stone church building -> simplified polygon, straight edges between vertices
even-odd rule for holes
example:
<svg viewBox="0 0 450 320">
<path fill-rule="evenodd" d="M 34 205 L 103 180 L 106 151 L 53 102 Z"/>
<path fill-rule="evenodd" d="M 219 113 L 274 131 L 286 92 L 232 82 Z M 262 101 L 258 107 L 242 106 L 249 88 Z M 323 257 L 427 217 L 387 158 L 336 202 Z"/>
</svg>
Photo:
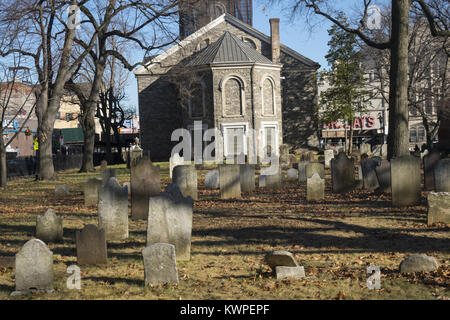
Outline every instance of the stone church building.
<svg viewBox="0 0 450 320">
<path fill-rule="evenodd" d="M 205 1 L 202 6 L 180 8 L 180 36 L 182 40 L 135 71 L 139 93 L 139 109 L 141 128 L 141 143 L 144 150 L 149 150 L 153 161 L 166 160 L 170 157 L 172 148 L 177 142 L 171 142 L 171 134 L 176 129 L 183 128 L 193 131 L 195 121 L 201 121 L 203 130 L 215 128 L 221 131 L 224 143 L 216 146 L 225 157 L 235 156 L 239 149 L 251 160 L 250 149 L 254 151 L 259 160 L 271 152 L 278 155 L 281 144 L 286 143 L 295 148 L 317 146 L 317 124 L 314 119 L 314 107 L 317 97 L 316 71 L 321 66 L 280 43 L 279 19 L 270 19 L 271 35 L 267 36 L 252 27 L 251 0 L 220 1 Z M 252 129 L 257 131 L 256 137 L 248 134 Z"/>
</svg>

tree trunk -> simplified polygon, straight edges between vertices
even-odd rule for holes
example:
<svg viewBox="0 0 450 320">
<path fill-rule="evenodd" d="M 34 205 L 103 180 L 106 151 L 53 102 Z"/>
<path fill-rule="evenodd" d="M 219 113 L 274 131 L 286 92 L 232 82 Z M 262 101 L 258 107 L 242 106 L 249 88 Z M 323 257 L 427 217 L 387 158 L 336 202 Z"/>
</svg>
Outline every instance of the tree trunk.
<svg viewBox="0 0 450 320">
<path fill-rule="evenodd" d="M 389 99 L 389 122 L 388 145 L 388 159 L 401 156 L 409 155 L 409 130 L 408 123 L 409 119 L 408 106 L 408 97 L 407 93 L 408 85 L 408 42 L 409 38 L 408 31 L 409 18 L 410 0 L 392 0 L 392 38 Z"/>
<path fill-rule="evenodd" d="M 0 132 L 0 187 L 2 188 L 6 187 L 7 183 L 7 169 L 6 152 L 6 148 L 3 137 L 3 132 Z"/>
<path fill-rule="evenodd" d="M 352 155 L 353 143 L 353 133 L 354 129 L 353 128 L 353 123 L 351 123 L 350 128 L 350 135 L 349 142 L 348 155 L 350 156 Z"/>
<path fill-rule="evenodd" d="M 95 144 L 95 124 L 94 115 L 86 115 L 82 125 L 84 136 L 83 157 L 82 161 L 82 165 L 79 172 L 95 172 L 94 165 L 94 161 L 93 156 Z M 89 110 L 88 113 L 92 113 Z"/>
</svg>

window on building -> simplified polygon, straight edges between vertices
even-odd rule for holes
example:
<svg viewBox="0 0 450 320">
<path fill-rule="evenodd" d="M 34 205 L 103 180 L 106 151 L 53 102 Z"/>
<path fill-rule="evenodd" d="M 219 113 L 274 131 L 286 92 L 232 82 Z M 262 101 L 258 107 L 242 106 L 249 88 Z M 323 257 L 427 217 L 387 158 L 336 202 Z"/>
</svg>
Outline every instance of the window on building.
<svg viewBox="0 0 450 320">
<path fill-rule="evenodd" d="M 250 46 L 252 48 L 256 50 L 257 48 L 256 44 L 252 39 L 245 37 L 243 38 L 243 42 Z"/>
<path fill-rule="evenodd" d="M 274 92 L 275 92 L 274 84 L 272 80 L 268 78 L 265 78 L 263 82 L 262 89 L 262 99 L 263 111 L 263 115 L 275 115 L 275 96 Z"/>
<path fill-rule="evenodd" d="M 410 128 L 410 143 L 417 143 L 426 141 L 425 129 L 423 125 L 415 125 L 411 127 Z"/>
<path fill-rule="evenodd" d="M 243 114 L 243 110 L 244 86 L 243 82 L 237 77 L 233 76 L 225 80 L 222 90 L 223 108 L 223 112 L 225 116 L 239 116 Z"/>
</svg>

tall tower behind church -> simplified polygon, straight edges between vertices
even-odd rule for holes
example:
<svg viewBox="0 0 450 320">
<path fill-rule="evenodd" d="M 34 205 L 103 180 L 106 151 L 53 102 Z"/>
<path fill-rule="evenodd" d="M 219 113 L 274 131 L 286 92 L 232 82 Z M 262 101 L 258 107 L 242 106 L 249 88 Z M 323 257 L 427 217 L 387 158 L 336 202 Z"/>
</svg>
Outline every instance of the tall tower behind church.
<svg viewBox="0 0 450 320">
<path fill-rule="evenodd" d="M 228 13 L 247 24 L 252 25 L 252 0 L 180 0 L 180 38 L 182 39 L 193 33 L 224 13 Z"/>
</svg>

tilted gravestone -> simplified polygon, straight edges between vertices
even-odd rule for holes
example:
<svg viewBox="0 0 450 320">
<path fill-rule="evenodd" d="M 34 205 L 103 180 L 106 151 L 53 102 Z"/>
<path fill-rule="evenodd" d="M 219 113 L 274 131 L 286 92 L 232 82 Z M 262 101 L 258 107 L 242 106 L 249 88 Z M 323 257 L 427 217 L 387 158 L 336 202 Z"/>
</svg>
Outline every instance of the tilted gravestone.
<svg viewBox="0 0 450 320">
<path fill-rule="evenodd" d="M 298 182 L 306 182 L 307 180 L 306 171 L 306 167 L 309 162 L 305 161 L 300 161 L 298 164 Z"/>
<path fill-rule="evenodd" d="M 219 173 L 220 195 L 220 199 L 226 199 L 241 198 L 240 169 L 240 165 L 223 164 L 219 166 Z"/>
<path fill-rule="evenodd" d="M 191 237 L 192 231 L 193 201 L 192 197 L 184 197 L 176 184 L 171 184 L 167 187 L 165 192 L 158 196 L 149 198 L 149 211 L 147 229 L 147 246 L 156 243 L 162 242 L 172 244 L 175 246 L 177 258 L 180 260 L 190 260 Z"/>
<path fill-rule="evenodd" d="M 98 227 L 104 229 L 107 240 L 122 240 L 128 238 L 128 192 L 126 187 L 121 187 L 116 178 L 110 178 L 104 187 L 99 188 L 98 219 Z"/>
<path fill-rule="evenodd" d="M 180 165 L 184 165 L 184 157 L 182 157 L 177 153 L 170 158 L 169 163 L 169 175 L 171 179 L 173 176 L 173 170 L 176 166 Z"/>
<path fill-rule="evenodd" d="M 242 164 L 244 165 L 240 165 L 240 177 L 241 191 L 244 192 L 252 192 L 254 191 L 256 187 L 255 182 L 255 166 L 250 164 Z"/>
<path fill-rule="evenodd" d="M 391 180 L 392 202 L 392 206 L 405 206 L 417 204 L 420 200 L 421 196 L 421 177 L 420 158 L 412 156 L 402 156 L 391 160 Z"/>
<path fill-rule="evenodd" d="M 173 173 L 172 183 L 177 184 L 181 191 L 184 196 L 190 196 L 193 200 L 198 200 L 198 192 L 197 171 L 193 165 L 179 165 L 174 168 Z"/>
<path fill-rule="evenodd" d="M 148 216 L 148 212 L 149 198 L 160 194 L 161 190 L 160 175 L 160 167 L 152 164 L 149 158 L 145 157 L 141 157 L 131 168 L 131 215 L 133 220 L 137 220 L 141 219 L 146 220 Z"/>
<path fill-rule="evenodd" d="M 55 213 L 53 209 L 48 209 L 43 216 L 38 216 L 36 220 L 36 237 L 41 240 L 45 242 L 54 242 L 63 240 L 63 222 L 62 217 L 58 217 Z"/>
<path fill-rule="evenodd" d="M 325 163 L 325 167 L 328 168 L 330 167 L 330 163 L 331 161 L 334 157 L 334 150 L 330 149 L 324 151 Z"/>
<path fill-rule="evenodd" d="M 439 160 L 437 164 L 435 165 L 434 174 L 435 191 L 438 192 L 450 192 L 450 159 L 446 158 L 448 159 L 445 159 Z"/>
<path fill-rule="evenodd" d="M 383 193 L 390 193 L 391 191 L 391 169 L 389 160 L 383 159 L 378 165 L 375 169 L 376 174 L 378 183 L 379 183 L 379 188 L 378 190 Z"/>
<path fill-rule="evenodd" d="M 325 188 L 325 180 L 320 178 L 321 177 L 317 174 L 319 173 L 314 173 L 312 177 L 307 179 L 307 201 L 317 201 L 324 200 Z"/>
<path fill-rule="evenodd" d="M 363 185 L 364 189 L 369 190 L 374 190 L 378 188 L 379 188 L 379 184 L 376 173 L 376 168 L 381 162 L 381 158 L 377 157 L 373 157 L 365 160 L 361 162 L 361 166 L 363 177 Z"/>
<path fill-rule="evenodd" d="M 325 174 L 324 165 L 320 163 L 308 163 L 306 166 L 306 178 L 310 178 L 312 177 L 314 173 L 318 173 L 320 177 L 321 178 L 323 179 Z"/>
<path fill-rule="evenodd" d="M 219 170 L 215 169 L 210 171 L 205 175 L 205 188 L 208 189 L 212 190 L 213 189 L 218 189 L 220 188 L 219 181 Z"/>
<path fill-rule="evenodd" d="M 440 159 L 440 153 L 438 150 L 434 149 L 432 152 L 424 156 L 423 160 L 424 170 L 424 190 L 433 190 L 435 186 L 434 175 L 434 170 L 436 165 Z"/>
<path fill-rule="evenodd" d="M 38 239 L 32 239 L 25 243 L 24 245 L 16 255 L 15 262 L 15 292 L 11 295 L 17 295 L 30 293 L 32 291 L 38 291 L 53 292 L 53 253 L 48 248 L 45 243 Z"/>
<path fill-rule="evenodd" d="M 343 193 L 351 191 L 356 185 L 355 176 L 355 170 L 354 163 L 353 159 L 349 159 L 344 152 L 340 152 L 336 158 L 331 161 L 332 189 L 334 193 Z"/>
<path fill-rule="evenodd" d="M 298 180 L 298 170 L 293 168 L 291 168 L 287 170 L 287 181 L 292 182 L 297 182 Z"/>
<path fill-rule="evenodd" d="M 84 198 L 84 202 L 85 206 L 92 206 L 97 205 L 98 201 L 98 188 L 101 187 L 102 183 L 102 179 L 98 178 L 90 178 L 92 179 L 87 179 L 84 184 L 84 190 L 83 188 Z"/>
<path fill-rule="evenodd" d="M 430 192 L 427 199 L 428 205 L 428 225 L 435 223 L 441 223 L 450 224 L 450 192 Z"/>
<path fill-rule="evenodd" d="M 142 252 L 144 268 L 145 280 L 146 285 L 154 286 L 167 283 L 178 284 L 179 280 L 176 262 L 176 257 L 175 248 L 173 245 L 165 243 L 156 243 L 146 247 Z"/>
<path fill-rule="evenodd" d="M 107 245 L 106 240 L 105 233 L 103 229 L 98 229 L 94 224 L 88 224 L 80 231 L 76 232 L 77 263 L 77 264 L 82 265 L 107 264 Z"/>
<path fill-rule="evenodd" d="M 102 169 L 101 173 L 102 181 L 102 186 L 105 186 L 109 179 L 111 178 L 115 178 L 116 176 L 116 169 L 112 168 L 104 168 L 106 169 Z"/>
</svg>

